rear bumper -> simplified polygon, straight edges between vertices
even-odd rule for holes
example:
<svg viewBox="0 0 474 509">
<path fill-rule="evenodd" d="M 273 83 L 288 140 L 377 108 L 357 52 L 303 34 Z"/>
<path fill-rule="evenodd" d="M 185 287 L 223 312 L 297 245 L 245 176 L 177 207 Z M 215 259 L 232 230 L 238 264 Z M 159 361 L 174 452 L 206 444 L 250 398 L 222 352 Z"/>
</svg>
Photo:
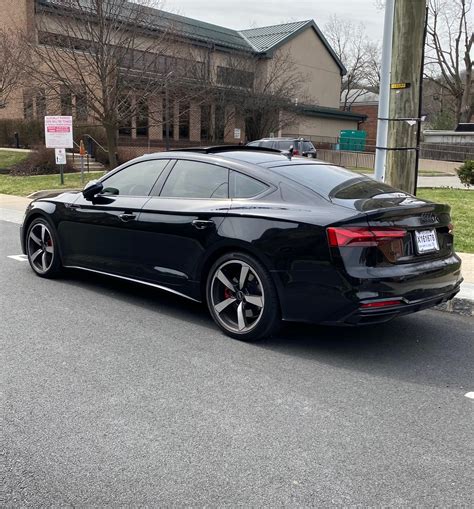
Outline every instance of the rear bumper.
<svg viewBox="0 0 474 509">
<path fill-rule="evenodd" d="M 400 305 L 392 306 L 386 308 L 376 309 L 360 309 L 350 314 L 341 321 L 342 324 L 351 325 L 365 325 L 386 322 L 396 317 L 416 312 L 421 310 L 430 308 L 448 301 L 454 298 L 456 294 L 460 291 L 460 282 L 454 289 L 443 294 L 411 301 L 402 297 Z"/>
<path fill-rule="evenodd" d="M 451 299 L 459 292 L 462 279 L 460 269 L 462 261 L 454 254 L 446 258 L 422 263 L 378 269 L 357 267 L 357 277 L 332 264 L 321 264 L 318 270 L 297 270 L 279 274 L 279 289 L 283 320 L 342 325 L 360 325 L 387 321 L 395 317 L 435 306 Z M 364 304 L 385 300 L 401 300 L 400 304 L 382 308 L 360 308 Z"/>
</svg>

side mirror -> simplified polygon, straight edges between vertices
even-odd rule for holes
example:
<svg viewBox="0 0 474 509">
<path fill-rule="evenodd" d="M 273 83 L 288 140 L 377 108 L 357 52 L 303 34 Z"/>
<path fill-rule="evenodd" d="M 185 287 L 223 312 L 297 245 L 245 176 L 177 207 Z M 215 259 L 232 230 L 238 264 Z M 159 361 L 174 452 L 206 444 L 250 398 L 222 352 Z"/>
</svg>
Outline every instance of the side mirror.
<svg viewBox="0 0 474 509">
<path fill-rule="evenodd" d="M 84 188 L 82 192 L 83 195 L 86 200 L 90 201 L 94 200 L 92 199 L 103 190 L 103 184 L 100 182 L 96 180 L 92 180 L 87 183 Z"/>
</svg>

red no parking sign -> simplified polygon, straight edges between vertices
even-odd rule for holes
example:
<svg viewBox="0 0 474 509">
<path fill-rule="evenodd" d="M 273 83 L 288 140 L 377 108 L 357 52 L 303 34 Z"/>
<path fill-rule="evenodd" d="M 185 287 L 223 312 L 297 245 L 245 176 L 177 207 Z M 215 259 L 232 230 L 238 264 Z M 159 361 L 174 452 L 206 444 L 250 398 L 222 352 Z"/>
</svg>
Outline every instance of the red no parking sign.
<svg viewBox="0 0 474 509">
<path fill-rule="evenodd" d="M 47 148 L 73 148 L 73 135 L 72 116 L 44 116 L 45 126 L 45 142 Z"/>
</svg>

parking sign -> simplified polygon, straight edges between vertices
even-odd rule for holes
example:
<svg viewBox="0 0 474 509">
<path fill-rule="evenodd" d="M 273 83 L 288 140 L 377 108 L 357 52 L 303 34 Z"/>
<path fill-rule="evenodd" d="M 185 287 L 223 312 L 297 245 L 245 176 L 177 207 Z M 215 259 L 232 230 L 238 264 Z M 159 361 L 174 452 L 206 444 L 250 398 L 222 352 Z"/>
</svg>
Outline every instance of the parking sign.
<svg viewBox="0 0 474 509">
<path fill-rule="evenodd" d="M 66 150 L 62 148 L 58 148 L 60 149 L 55 149 L 55 161 L 57 165 L 65 165 L 67 161 L 66 156 Z"/>
<path fill-rule="evenodd" d="M 47 148 L 73 148 L 73 139 L 72 116 L 45 116 L 45 142 Z"/>
</svg>

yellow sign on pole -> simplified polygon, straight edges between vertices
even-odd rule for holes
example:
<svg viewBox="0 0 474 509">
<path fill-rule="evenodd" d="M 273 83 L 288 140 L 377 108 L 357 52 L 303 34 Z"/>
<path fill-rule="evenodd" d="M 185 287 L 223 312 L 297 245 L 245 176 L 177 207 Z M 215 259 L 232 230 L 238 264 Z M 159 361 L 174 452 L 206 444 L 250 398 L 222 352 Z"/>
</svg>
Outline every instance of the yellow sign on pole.
<svg viewBox="0 0 474 509">
<path fill-rule="evenodd" d="M 411 85 L 411 83 L 392 83 L 391 85 L 390 83 L 390 88 L 393 89 L 405 89 L 410 87 Z"/>
</svg>

